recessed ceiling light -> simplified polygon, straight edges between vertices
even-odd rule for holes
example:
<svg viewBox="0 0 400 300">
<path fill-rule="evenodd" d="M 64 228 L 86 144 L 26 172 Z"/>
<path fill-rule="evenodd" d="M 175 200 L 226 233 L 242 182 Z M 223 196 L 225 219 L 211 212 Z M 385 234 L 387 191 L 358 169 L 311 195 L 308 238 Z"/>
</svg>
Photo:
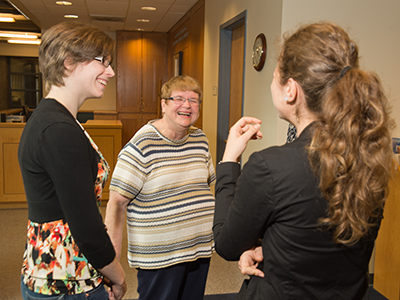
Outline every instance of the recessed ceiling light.
<svg viewBox="0 0 400 300">
<path fill-rule="evenodd" d="M 77 19 L 79 17 L 76 15 L 64 15 L 64 19 L 65 18 Z"/>
<path fill-rule="evenodd" d="M 143 10 L 154 11 L 158 8 L 155 7 L 149 6 L 144 6 L 140 8 Z"/>
<path fill-rule="evenodd" d="M 41 43 L 41 40 L 7 40 L 8 43 L 17 44 L 37 44 L 37 45 Z"/>
<path fill-rule="evenodd" d="M 59 5 L 64 5 L 65 6 L 72 5 L 72 2 L 68 1 L 56 1 L 56 4 Z"/>
<path fill-rule="evenodd" d="M 0 33 L 0 37 L 18 38 L 37 39 L 39 37 L 36 35 L 22 34 L 24 33 L 18 34 L 2 33 Z"/>
<path fill-rule="evenodd" d="M 141 22 L 146 23 L 151 21 L 147 19 L 146 19 L 137 19 L 137 22 Z"/>
<path fill-rule="evenodd" d="M 145 31 L 145 29 L 141 28 L 135 28 L 135 30 L 140 31 Z"/>
<path fill-rule="evenodd" d="M 0 22 L 15 22 L 15 19 L 11 17 L 0 17 Z"/>
</svg>

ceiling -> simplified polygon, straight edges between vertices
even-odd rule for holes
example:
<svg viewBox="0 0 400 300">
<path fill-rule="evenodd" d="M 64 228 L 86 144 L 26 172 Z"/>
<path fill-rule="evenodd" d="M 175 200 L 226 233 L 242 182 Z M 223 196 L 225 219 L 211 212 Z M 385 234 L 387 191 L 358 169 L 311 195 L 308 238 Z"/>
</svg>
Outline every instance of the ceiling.
<svg viewBox="0 0 400 300">
<path fill-rule="evenodd" d="M 65 15 L 78 15 L 78 21 L 93 25 L 107 32 L 112 32 L 118 30 L 143 30 L 149 32 L 168 32 L 186 13 L 198 0 L 68 0 L 73 5 L 57 5 L 55 0 L 0 0 L 0 14 L 4 14 L 11 13 L 19 16 L 16 22 L 8 23 L 0 22 L 0 31 L 16 31 L 39 32 L 43 29 L 47 29 L 56 24 L 66 20 Z M 156 8 L 155 12 L 141 9 L 144 6 L 152 6 Z M 145 18 L 150 22 L 137 22 Z M 24 14 L 29 20 L 25 19 Z"/>
</svg>

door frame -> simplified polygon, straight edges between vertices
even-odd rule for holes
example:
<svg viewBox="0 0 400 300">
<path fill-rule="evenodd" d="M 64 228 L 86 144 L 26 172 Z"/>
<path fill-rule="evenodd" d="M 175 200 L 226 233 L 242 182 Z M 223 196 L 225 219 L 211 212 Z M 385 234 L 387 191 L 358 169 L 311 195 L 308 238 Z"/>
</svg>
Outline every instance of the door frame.
<svg viewBox="0 0 400 300">
<path fill-rule="evenodd" d="M 221 161 L 225 148 L 226 140 L 229 133 L 229 114 L 230 96 L 231 51 L 232 37 L 232 31 L 239 27 L 244 25 L 245 29 L 244 40 L 244 45 L 246 45 L 247 19 L 247 10 L 244 11 L 220 26 L 220 42 L 219 61 L 218 108 L 217 133 L 217 161 Z M 246 47 L 244 47 L 243 67 L 243 71 L 245 74 L 245 69 Z M 244 96 L 245 84 L 244 86 L 245 77 L 243 73 L 243 81 L 242 104 L 244 100 Z M 242 116 L 243 114 L 243 104 L 242 106 Z"/>
</svg>

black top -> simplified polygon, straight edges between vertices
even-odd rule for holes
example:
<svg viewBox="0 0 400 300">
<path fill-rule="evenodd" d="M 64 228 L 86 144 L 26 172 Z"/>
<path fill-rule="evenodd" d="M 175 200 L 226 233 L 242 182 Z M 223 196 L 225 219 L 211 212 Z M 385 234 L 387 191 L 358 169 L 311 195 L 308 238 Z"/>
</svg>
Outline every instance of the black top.
<svg viewBox="0 0 400 300">
<path fill-rule="evenodd" d="M 23 179 L 29 210 L 29 219 L 34 222 L 43 223 L 63 219 L 68 223 L 72 234 L 79 248 L 91 264 L 96 268 L 101 268 L 112 262 L 115 256 L 115 252 L 98 209 L 94 189 L 94 183 L 96 179 L 98 170 L 97 164 L 99 157 L 97 152 L 92 146 L 80 125 L 65 107 L 53 99 L 42 99 L 27 123 L 21 137 L 18 153 L 18 157 Z"/>
<path fill-rule="evenodd" d="M 237 163 L 222 163 L 217 166 L 216 201 L 216 209 L 213 227 L 217 253 L 227 260 L 238 260 L 241 254 L 252 247 L 261 239 L 264 259 L 262 270 L 265 275 L 262 291 L 264 299 L 361 299 L 367 288 L 366 276 L 368 271 L 368 266 L 377 233 L 378 227 L 372 232 L 370 237 L 351 247 L 345 247 L 334 243 L 330 232 L 320 229 L 318 219 L 327 215 L 327 202 L 321 195 L 318 185 L 318 179 L 314 174 L 309 163 L 305 147 L 310 144 L 310 126 L 305 129 L 297 140 L 279 147 L 272 147 L 252 154 L 242 171 Z"/>
</svg>

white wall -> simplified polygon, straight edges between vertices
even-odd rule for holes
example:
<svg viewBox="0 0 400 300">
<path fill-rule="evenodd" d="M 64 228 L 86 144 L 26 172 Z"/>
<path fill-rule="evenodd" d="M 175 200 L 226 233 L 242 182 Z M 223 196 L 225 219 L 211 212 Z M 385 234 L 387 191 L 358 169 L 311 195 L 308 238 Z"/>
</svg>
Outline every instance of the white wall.
<svg viewBox="0 0 400 300">
<path fill-rule="evenodd" d="M 361 60 L 360 67 L 366 70 L 375 71 L 380 76 L 388 96 L 393 106 L 393 116 L 397 116 L 397 127 L 394 132 L 394 136 L 400 137 L 400 85 L 395 83 L 400 74 L 400 56 L 397 51 L 400 47 L 400 1 L 396 0 L 337 0 L 333 1 L 321 0 L 254 0 L 250 1 L 234 0 L 206 0 L 205 13 L 205 48 L 204 71 L 204 103 L 203 128 L 209 138 L 213 157 L 216 157 L 216 137 L 218 101 L 217 96 L 213 96 L 212 91 L 213 86 L 218 86 L 219 26 L 245 10 L 247 14 L 245 82 L 245 93 L 244 114 L 254 116 L 263 120 L 262 130 L 265 138 L 261 141 L 251 141 L 242 159 L 246 161 L 250 153 L 271 145 L 284 143 L 286 135 L 287 123 L 278 119 L 273 106 L 269 88 L 272 78 L 272 73 L 276 63 L 276 52 L 274 48 L 274 42 L 281 33 L 294 28 L 300 23 L 307 23 L 323 20 L 332 21 L 347 29 L 351 37 L 358 43 Z M 268 51 L 266 64 L 261 72 L 256 72 L 251 66 L 251 52 L 254 39 L 261 31 L 266 35 L 268 43 Z"/>
</svg>

